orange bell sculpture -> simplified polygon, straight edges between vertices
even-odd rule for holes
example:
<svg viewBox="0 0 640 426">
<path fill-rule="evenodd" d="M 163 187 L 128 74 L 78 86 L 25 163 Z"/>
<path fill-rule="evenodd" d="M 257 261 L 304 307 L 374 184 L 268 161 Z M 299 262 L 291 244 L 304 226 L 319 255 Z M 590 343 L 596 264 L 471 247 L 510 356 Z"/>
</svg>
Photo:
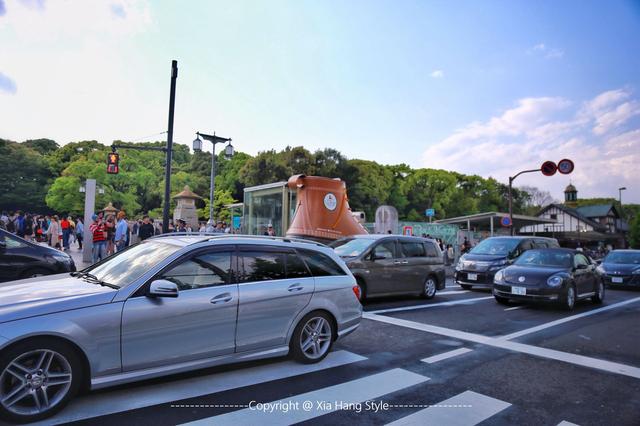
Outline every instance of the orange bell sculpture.
<svg viewBox="0 0 640 426">
<path fill-rule="evenodd" d="M 329 242 L 349 235 L 364 234 L 368 233 L 364 227 L 352 216 L 347 197 L 345 182 L 338 178 L 334 179 L 315 176 L 306 176 L 302 174 L 291 176 L 288 181 L 289 189 L 297 191 L 297 203 L 294 218 L 285 236 L 306 238 L 322 242 Z"/>
</svg>

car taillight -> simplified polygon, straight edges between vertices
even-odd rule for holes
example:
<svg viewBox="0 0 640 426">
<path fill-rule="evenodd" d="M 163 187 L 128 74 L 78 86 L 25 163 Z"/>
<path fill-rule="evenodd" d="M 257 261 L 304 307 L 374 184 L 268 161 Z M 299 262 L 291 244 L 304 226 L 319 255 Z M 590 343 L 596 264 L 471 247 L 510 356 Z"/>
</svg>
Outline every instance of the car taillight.
<svg viewBox="0 0 640 426">
<path fill-rule="evenodd" d="M 360 287 L 357 285 L 356 285 L 352 287 L 352 289 L 358 301 L 361 297 L 360 291 Z"/>
</svg>

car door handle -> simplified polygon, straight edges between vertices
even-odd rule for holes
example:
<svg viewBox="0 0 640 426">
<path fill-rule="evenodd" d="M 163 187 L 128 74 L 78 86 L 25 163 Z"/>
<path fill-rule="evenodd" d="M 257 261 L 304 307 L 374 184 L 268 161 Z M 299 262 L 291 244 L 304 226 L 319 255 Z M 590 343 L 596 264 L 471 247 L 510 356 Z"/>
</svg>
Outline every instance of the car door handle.
<svg viewBox="0 0 640 426">
<path fill-rule="evenodd" d="M 398 265 L 402 263 L 399 261 L 396 261 L 392 262 L 396 265 Z"/>
<path fill-rule="evenodd" d="M 402 261 L 401 264 L 407 264 L 410 262 L 406 261 Z"/>
<path fill-rule="evenodd" d="M 219 304 L 226 303 L 232 300 L 233 298 L 230 293 L 224 293 L 213 297 L 210 301 L 210 303 L 215 304 Z"/>
<path fill-rule="evenodd" d="M 287 288 L 289 292 L 300 291 L 304 289 L 304 288 L 302 285 L 298 284 L 293 284 Z"/>
</svg>

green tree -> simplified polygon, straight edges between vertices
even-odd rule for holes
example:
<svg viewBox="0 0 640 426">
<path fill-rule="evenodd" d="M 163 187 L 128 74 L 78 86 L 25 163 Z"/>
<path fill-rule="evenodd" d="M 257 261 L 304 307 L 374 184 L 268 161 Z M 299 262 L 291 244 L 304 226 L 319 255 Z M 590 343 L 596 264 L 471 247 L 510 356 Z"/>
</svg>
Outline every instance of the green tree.
<svg viewBox="0 0 640 426">
<path fill-rule="evenodd" d="M 640 213 L 633 218 L 630 224 L 629 239 L 630 247 L 634 249 L 640 249 Z"/>
<path fill-rule="evenodd" d="M 0 167 L 0 208 L 8 210 L 21 210 L 33 212 L 50 212 L 45 202 L 45 196 L 53 178 L 45 159 L 39 152 L 26 145 L 6 140 L 0 138 L 0 157 L 2 161 L 2 167 Z"/>
<path fill-rule="evenodd" d="M 36 139 L 34 140 L 28 140 L 22 143 L 23 145 L 33 149 L 42 155 L 48 155 L 59 149 L 59 145 L 53 140 L 49 139 Z"/>
<path fill-rule="evenodd" d="M 214 206 L 214 218 L 228 223 L 231 217 L 229 209 L 224 206 L 238 202 L 232 198 L 231 191 L 219 189 L 221 190 L 216 189 L 214 195 L 215 199 Z M 209 219 L 209 206 L 210 204 L 208 196 L 204 201 L 205 204 L 203 208 L 198 210 L 198 214 L 199 218 Z"/>
</svg>

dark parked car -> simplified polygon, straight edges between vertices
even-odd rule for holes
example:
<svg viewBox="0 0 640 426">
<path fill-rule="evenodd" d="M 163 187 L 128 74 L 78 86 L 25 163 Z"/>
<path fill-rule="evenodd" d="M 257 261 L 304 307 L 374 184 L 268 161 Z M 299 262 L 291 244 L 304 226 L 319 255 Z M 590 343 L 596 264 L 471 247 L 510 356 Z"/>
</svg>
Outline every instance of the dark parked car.
<svg viewBox="0 0 640 426">
<path fill-rule="evenodd" d="M 584 253 L 569 249 L 533 249 L 524 253 L 511 265 L 497 272 L 494 279 L 493 292 L 495 299 L 500 303 L 506 304 L 510 299 L 524 301 L 541 301 L 556 302 L 568 310 L 572 310 L 577 300 L 589 298 L 595 303 L 601 303 L 604 298 L 604 285 L 600 276 L 596 271 L 596 267 Z"/>
<path fill-rule="evenodd" d="M 557 240 L 550 238 L 514 236 L 507 236 L 503 237 L 493 237 L 485 239 L 469 252 L 460 258 L 455 268 L 454 279 L 464 289 L 479 288 L 492 289 L 494 276 L 497 271 L 509 265 L 523 253 L 533 248 L 560 248 Z"/>
<path fill-rule="evenodd" d="M 75 271 L 76 269 L 72 258 L 67 254 L 58 250 L 29 242 L 6 231 L 0 229 L 0 281 L 8 281 L 39 276 Z"/>
<path fill-rule="evenodd" d="M 614 250 L 607 255 L 597 269 L 603 278 L 606 285 L 611 286 L 625 286 L 623 287 L 633 286 L 640 287 L 640 250 Z"/>
<path fill-rule="evenodd" d="M 368 297 L 407 294 L 417 294 L 427 298 L 433 298 L 438 290 L 445 289 L 445 272 L 443 254 L 434 240 L 415 237 L 392 235 L 358 235 L 338 240 L 330 244 L 338 255 L 343 259 L 355 277 L 360 288 L 361 301 Z"/>
</svg>

